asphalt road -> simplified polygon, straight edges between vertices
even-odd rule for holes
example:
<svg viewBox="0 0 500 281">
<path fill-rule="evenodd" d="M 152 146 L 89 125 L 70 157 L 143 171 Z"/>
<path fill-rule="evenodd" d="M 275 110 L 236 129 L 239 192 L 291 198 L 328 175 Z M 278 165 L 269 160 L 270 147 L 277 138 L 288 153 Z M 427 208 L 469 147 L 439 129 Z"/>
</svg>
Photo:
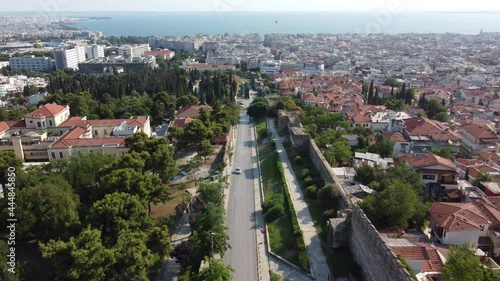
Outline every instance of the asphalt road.
<svg viewBox="0 0 500 281">
<path fill-rule="evenodd" d="M 235 271 L 233 274 L 233 280 L 238 281 L 258 281 L 257 274 L 256 240 L 254 214 L 254 194 L 253 190 L 254 178 L 254 171 L 252 165 L 251 145 L 253 145 L 250 132 L 252 128 L 249 123 L 249 117 L 246 113 L 246 109 L 242 109 L 236 137 L 236 146 L 234 152 L 235 162 L 234 160 L 233 171 L 238 167 L 242 169 L 242 173 L 238 175 L 233 173 L 230 188 L 226 224 L 229 229 L 227 232 L 230 239 L 231 249 L 227 251 L 224 257 L 225 263 L 230 265 Z"/>
</svg>

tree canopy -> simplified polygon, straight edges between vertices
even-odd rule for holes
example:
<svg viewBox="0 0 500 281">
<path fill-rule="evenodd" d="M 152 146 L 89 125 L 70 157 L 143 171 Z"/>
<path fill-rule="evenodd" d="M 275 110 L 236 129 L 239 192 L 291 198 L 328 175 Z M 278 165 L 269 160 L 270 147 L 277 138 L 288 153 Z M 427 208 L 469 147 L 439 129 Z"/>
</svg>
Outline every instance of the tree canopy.
<svg viewBox="0 0 500 281">
<path fill-rule="evenodd" d="M 445 281 L 474 281 L 478 280 L 487 281 L 496 281 L 500 280 L 500 277 L 490 269 L 481 264 L 480 260 L 475 254 L 474 248 L 469 245 L 460 245 L 458 246 L 450 246 L 450 249 L 447 261 L 442 270 L 442 276 Z"/>
</svg>

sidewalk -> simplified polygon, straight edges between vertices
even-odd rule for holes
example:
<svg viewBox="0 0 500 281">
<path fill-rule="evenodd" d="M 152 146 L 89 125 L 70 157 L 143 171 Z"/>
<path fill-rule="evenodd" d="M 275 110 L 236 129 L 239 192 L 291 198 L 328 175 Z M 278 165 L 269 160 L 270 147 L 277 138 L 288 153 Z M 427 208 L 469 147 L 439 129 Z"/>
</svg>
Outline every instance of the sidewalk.
<svg viewBox="0 0 500 281">
<path fill-rule="evenodd" d="M 323 280 L 327 281 L 330 274 L 328 266 L 321 245 L 320 239 L 315 229 L 314 224 L 303 195 L 298 181 L 294 173 L 283 145 L 284 138 L 280 137 L 279 136 L 272 118 L 267 118 L 267 124 L 270 132 L 275 140 L 278 153 L 283 166 L 286 181 L 298 220 L 300 229 L 303 233 L 304 240 L 307 250 L 310 262 L 312 275 L 314 276 L 316 280 Z"/>
</svg>

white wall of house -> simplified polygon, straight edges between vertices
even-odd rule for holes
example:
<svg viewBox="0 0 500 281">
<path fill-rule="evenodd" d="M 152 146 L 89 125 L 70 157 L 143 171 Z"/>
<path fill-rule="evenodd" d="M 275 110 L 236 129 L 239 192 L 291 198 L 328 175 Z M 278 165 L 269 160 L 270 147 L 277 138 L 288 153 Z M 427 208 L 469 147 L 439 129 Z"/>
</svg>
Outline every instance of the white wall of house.
<svg viewBox="0 0 500 281">
<path fill-rule="evenodd" d="M 455 231 L 449 232 L 445 230 L 443 232 L 443 236 L 441 240 L 442 244 L 460 245 L 469 244 L 477 244 L 479 237 L 482 236 L 481 232 L 483 231 L 477 230 Z"/>
</svg>

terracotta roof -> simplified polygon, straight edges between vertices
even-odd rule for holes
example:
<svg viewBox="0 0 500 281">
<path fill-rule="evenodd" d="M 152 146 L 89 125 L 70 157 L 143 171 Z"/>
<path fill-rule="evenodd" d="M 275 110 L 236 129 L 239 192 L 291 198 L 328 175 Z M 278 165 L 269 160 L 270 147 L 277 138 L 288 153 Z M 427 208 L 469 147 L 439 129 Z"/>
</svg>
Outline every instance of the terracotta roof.
<svg viewBox="0 0 500 281">
<path fill-rule="evenodd" d="M 54 116 L 61 112 L 62 111 L 66 108 L 66 106 L 58 105 L 54 103 L 55 104 L 46 104 L 42 106 L 36 110 L 28 114 L 26 117 L 35 118 L 47 117 Z"/>
<path fill-rule="evenodd" d="M 59 127 L 71 127 L 80 125 L 82 126 L 86 126 L 88 123 L 86 119 L 86 117 L 76 116 L 75 117 L 71 117 L 69 118 L 58 126 Z"/>
<path fill-rule="evenodd" d="M 77 147 L 99 147 L 108 144 L 116 144 L 121 147 L 125 147 L 125 137 L 96 138 L 83 138 L 83 135 L 89 130 L 90 126 L 76 126 L 67 132 L 56 141 L 49 146 L 53 148 Z"/>
<path fill-rule="evenodd" d="M 9 128 L 8 124 L 6 122 L 2 121 L 1 123 L 0 121 L 0 133 L 7 131 Z"/>
<path fill-rule="evenodd" d="M 435 202 L 432 206 L 430 210 L 431 217 L 435 220 L 435 222 L 443 228 L 449 231 L 460 231 L 467 230 L 482 229 L 481 225 L 487 224 L 491 223 L 485 215 L 472 203 L 453 203 Z"/>
<path fill-rule="evenodd" d="M 486 126 L 475 124 L 470 124 L 461 127 L 463 130 L 467 132 L 474 137 L 474 138 L 479 139 L 484 142 L 500 142 L 500 139 L 492 128 L 488 126 Z"/>
<path fill-rule="evenodd" d="M 9 127 L 10 128 L 26 128 L 26 123 L 24 119 L 22 120 L 6 121 L 5 121 Z"/>
<path fill-rule="evenodd" d="M 195 119 L 199 117 L 199 112 L 201 108 L 205 108 L 210 111 L 212 111 L 212 109 L 210 106 L 206 105 L 202 105 L 198 106 L 190 106 L 179 109 L 176 114 L 176 118 L 184 118 L 188 117 L 193 118 Z"/>
<path fill-rule="evenodd" d="M 427 154 L 422 156 L 418 156 L 410 155 L 406 160 L 409 165 L 414 169 L 419 169 L 435 165 L 440 165 L 456 171 L 457 166 L 450 160 L 433 154 Z"/>
<path fill-rule="evenodd" d="M 228 138 L 228 133 L 224 133 L 224 134 L 218 136 L 213 139 L 213 143 L 223 143 L 227 142 Z"/>
<path fill-rule="evenodd" d="M 125 121 L 127 125 L 132 126 L 144 126 L 149 117 L 145 116 L 135 116 L 128 119 L 111 119 L 93 120 L 89 120 L 86 122 L 93 126 L 98 127 L 103 127 L 118 126 L 122 124 Z"/>
<path fill-rule="evenodd" d="M 495 227 L 500 225 L 500 212 L 498 208 L 498 204 L 496 204 L 492 203 L 492 198 L 494 198 L 495 197 L 490 197 L 488 198 L 474 198 L 471 200 L 474 205 L 488 218 L 491 223 L 491 227 Z M 495 203 L 498 203 L 498 201 L 495 201 Z"/>
<path fill-rule="evenodd" d="M 395 133 L 382 133 L 382 137 L 385 138 L 389 138 L 391 141 L 396 142 L 407 142 L 407 141 L 401 133 L 397 132 Z"/>
<path fill-rule="evenodd" d="M 172 122 L 172 126 L 183 128 L 185 128 L 188 124 L 192 122 L 193 119 L 189 117 L 185 118 L 180 118 L 176 119 Z"/>
<path fill-rule="evenodd" d="M 423 261 L 421 272 L 440 272 L 444 265 L 436 249 L 431 246 L 427 244 L 422 243 L 418 243 L 414 246 L 403 246 L 391 247 L 391 249 L 395 255 L 399 255 L 406 260 L 418 260 Z M 414 272 L 417 274 L 419 272 Z"/>
<path fill-rule="evenodd" d="M 433 140 L 449 140 L 458 141 L 462 139 L 447 126 L 440 122 L 421 117 L 413 117 L 415 118 L 404 119 L 405 127 L 406 131 L 412 136 L 429 136 Z"/>
</svg>

